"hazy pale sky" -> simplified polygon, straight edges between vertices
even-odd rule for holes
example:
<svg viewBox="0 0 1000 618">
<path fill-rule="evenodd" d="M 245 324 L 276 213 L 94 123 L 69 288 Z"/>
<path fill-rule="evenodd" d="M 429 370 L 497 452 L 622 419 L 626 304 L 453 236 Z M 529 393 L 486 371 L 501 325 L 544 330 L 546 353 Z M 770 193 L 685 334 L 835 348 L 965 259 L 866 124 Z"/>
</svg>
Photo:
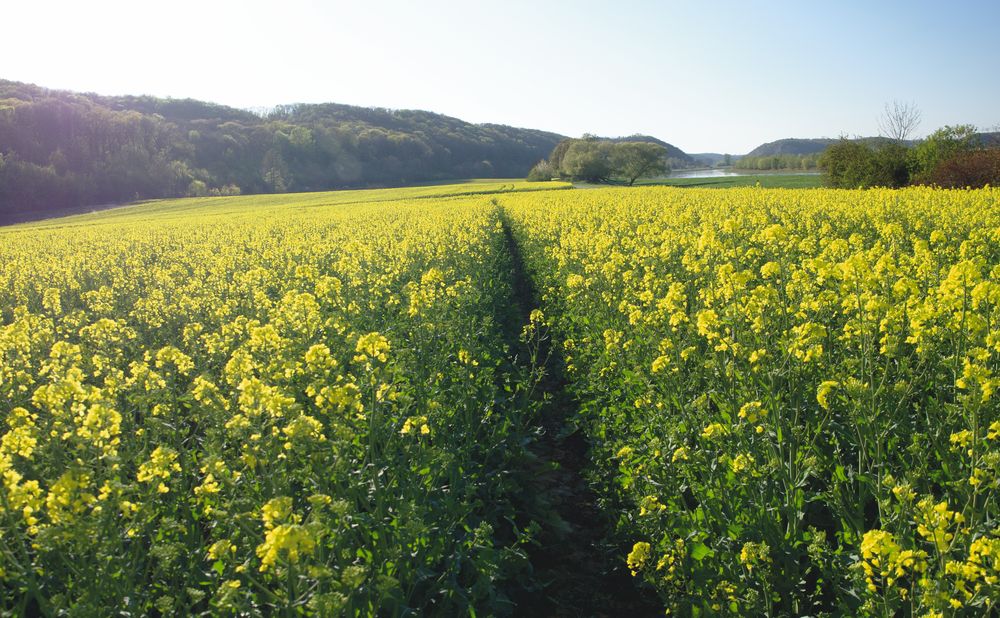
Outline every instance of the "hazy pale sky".
<svg viewBox="0 0 1000 618">
<path fill-rule="evenodd" d="M 888 100 L 912 102 L 922 110 L 921 136 L 945 124 L 971 123 L 985 129 L 1000 125 L 1000 0 L 783 2 L 713 0 L 709 2 L 545 0 L 462 1 L 176 0 L 155 3 L 141 0 L 3 0 L 4 52 L 0 57 L 0 77 L 48 87 L 106 94 L 145 94 L 206 100 L 238 107 L 325 102 L 434 111 L 468 120 L 542 129 L 577 137 L 585 132 L 614 136 L 645 132 L 690 152 L 745 153 L 759 144 L 781 138 L 877 134 L 877 117 Z"/>
</svg>

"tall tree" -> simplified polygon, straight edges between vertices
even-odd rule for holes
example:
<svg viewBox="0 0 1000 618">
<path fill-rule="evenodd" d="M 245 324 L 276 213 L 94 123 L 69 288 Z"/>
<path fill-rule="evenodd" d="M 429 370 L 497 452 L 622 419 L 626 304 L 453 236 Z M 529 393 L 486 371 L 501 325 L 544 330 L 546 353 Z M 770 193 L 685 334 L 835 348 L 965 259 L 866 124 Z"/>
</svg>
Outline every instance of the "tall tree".
<svg viewBox="0 0 1000 618">
<path fill-rule="evenodd" d="M 883 112 L 878 121 L 880 131 L 882 135 L 898 143 L 902 143 L 909 138 L 920 124 L 922 114 L 914 103 L 906 103 L 895 100 L 885 104 Z"/>
<path fill-rule="evenodd" d="M 560 174 L 570 178 L 592 182 L 606 182 L 612 176 L 612 167 L 610 159 L 612 143 L 590 139 L 582 140 L 573 140 L 562 158 L 560 169 Z"/>
<path fill-rule="evenodd" d="M 666 149 L 658 144 L 645 142 L 623 142 L 613 145 L 611 152 L 611 165 L 613 172 L 623 177 L 629 186 L 633 185 L 636 180 L 641 177 L 663 174 L 667 171 L 666 154 Z"/>
</svg>

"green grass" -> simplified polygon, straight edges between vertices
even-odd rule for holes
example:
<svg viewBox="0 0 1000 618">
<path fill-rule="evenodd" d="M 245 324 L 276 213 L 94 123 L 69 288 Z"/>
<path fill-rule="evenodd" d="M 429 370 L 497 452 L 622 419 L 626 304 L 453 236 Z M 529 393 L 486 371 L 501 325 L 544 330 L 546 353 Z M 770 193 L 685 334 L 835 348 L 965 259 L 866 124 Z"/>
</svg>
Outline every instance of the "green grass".
<svg viewBox="0 0 1000 618">
<path fill-rule="evenodd" d="M 637 181 L 636 185 L 662 185 L 684 187 L 721 188 L 744 187 L 758 185 L 764 188 L 818 188 L 822 186 L 821 175 L 793 174 L 758 174 L 756 175 L 747 175 L 699 178 L 663 178 L 645 179 Z"/>
<path fill-rule="evenodd" d="M 584 183 L 552 182 L 528 182 L 516 179 L 471 179 L 456 183 L 431 183 L 397 188 L 329 191 L 309 193 L 298 193 L 150 200 L 123 206 L 88 212 L 83 208 L 79 214 L 57 215 L 47 219 L 2 226 L 6 229 L 47 228 L 120 221 L 124 218 L 140 219 L 167 216 L 182 217 L 193 211 L 207 210 L 213 214 L 230 215 L 243 212 L 245 208 L 264 209 L 273 208 L 300 209 L 366 202 L 401 200 L 420 198 L 446 198 L 472 195 L 527 191 L 576 188 L 593 188 L 609 186 Z M 722 188 L 754 186 L 758 184 L 765 188 L 813 188 L 821 186 L 820 176 L 795 174 L 759 174 L 709 178 L 658 178 L 637 180 L 636 186 L 659 185 L 685 187 Z"/>
<path fill-rule="evenodd" d="M 226 216 L 246 215 L 248 207 L 255 212 L 276 208 L 294 210 L 350 204 L 431 198 L 446 198 L 514 192 L 573 188 L 569 182 L 530 182 L 514 179 L 476 179 L 455 184 L 435 184 L 383 189 L 342 190 L 304 193 L 293 193 L 149 200 L 129 205 L 11 225 L 2 229 L 51 228 L 109 222 L 119 223 L 126 219 L 134 220 L 170 217 L 184 217 L 195 211 L 199 213 Z"/>
</svg>

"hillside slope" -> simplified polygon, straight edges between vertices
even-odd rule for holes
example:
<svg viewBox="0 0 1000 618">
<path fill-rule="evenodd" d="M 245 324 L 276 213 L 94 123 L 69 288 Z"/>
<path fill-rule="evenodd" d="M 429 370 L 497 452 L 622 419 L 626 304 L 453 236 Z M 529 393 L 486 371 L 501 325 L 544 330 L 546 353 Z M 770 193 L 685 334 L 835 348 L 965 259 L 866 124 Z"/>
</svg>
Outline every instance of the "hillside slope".
<svg viewBox="0 0 1000 618">
<path fill-rule="evenodd" d="M 359 107 L 335 104 L 281 106 L 262 114 L 189 99 L 166 99 L 144 96 L 104 96 L 46 89 L 34 85 L 0 80 L 0 219 L 13 213 L 33 213 L 140 199 L 190 195 L 306 191 L 351 187 L 396 185 L 423 181 L 477 177 L 523 177 L 537 160 L 544 158 L 563 137 L 555 133 L 491 124 L 474 124 L 432 112 Z"/>
<path fill-rule="evenodd" d="M 822 152 L 830 145 L 840 140 L 827 138 L 786 138 L 762 144 L 744 156 L 750 158 L 783 155 L 803 155 L 818 154 Z M 982 132 L 977 134 L 980 142 L 985 147 L 997 147 L 1000 143 L 1000 132 Z M 860 137 L 851 141 L 860 141 L 875 144 L 889 140 L 883 137 Z M 912 146 L 917 144 L 920 140 L 908 140 L 905 145 Z"/>
<path fill-rule="evenodd" d="M 818 154 L 838 140 L 826 138 L 807 139 L 799 138 L 786 138 L 762 144 L 745 155 L 747 157 L 756 157 L 782 155 L 801 155 Z"/>
</svg>

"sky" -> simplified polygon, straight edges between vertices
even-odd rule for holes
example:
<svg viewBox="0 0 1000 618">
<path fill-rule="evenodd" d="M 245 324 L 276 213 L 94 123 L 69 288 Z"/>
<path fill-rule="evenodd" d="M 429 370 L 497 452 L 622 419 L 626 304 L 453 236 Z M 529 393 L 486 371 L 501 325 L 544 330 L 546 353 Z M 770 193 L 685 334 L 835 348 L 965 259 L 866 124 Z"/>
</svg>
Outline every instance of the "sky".
<svg viewBox="0 0 1000 618">
<path fill-rule="evenodd" d="M 0 0 L 5 23 L 0 78 L 74 91 L 200 99 L 242 108 L 270 107 L 277 104 L 333 102 L 366 106 L 428 110 L 475 122 L 489 122 L 554 131 L 568 136 L 649 134 L 689 152 L 745 153 L 762 143 L 788 137 L 830 137 L 878 134 L 878 118 L 888 101 L 912 103 L 923 113 L 918 136 L 947 124 L 973 124 L 984 130 L 1000 126 L 1000 1 L 845 0 L 837 2 L 741 0 L 686 1 L 494 0 L 370 0 L 363 2 L 304 0 L 127 0 Z"/>
</svg>

